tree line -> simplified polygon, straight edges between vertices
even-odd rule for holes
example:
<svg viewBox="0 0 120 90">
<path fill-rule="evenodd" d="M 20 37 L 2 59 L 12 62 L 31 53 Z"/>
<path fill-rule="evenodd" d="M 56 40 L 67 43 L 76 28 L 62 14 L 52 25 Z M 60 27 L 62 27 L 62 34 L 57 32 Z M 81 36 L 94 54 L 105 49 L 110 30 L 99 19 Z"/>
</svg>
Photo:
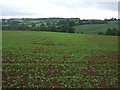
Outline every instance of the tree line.
<svg viewBox="0 0 120 90">
<path fill-rule="evenodd" d="M 53 22 L 63 21 L 61 22 L 66 21 L 72 21 L 76 24 L 75 25 L 90 24 L 103 24 L 108 22 L 106 21 L 114 21 L 118 19 L 114 18 L 101 20 L 97 19 L 87 19 L 73 18 L 17 18 L 19 19 L 15 18 L 13 19 L 2 19 L 2 23 L 3 25 L 13 23 L 22 23 L 32 21 L 43 21 L 50 22 L 48 21 Z"/>
<path fill-rule="evenodd" d="M 76 23 L 70 20 L 61 20 L 57 22 L 50 22 L 45 24 L 43 23 L 39 24 L 39 26 L 36 26 L 36 23 L 32 22 L 32 23 L 28 25 L 27 23 L 19 23 L 13 22 L 6 26 L 4 24 L 2 27 L 3 30 L 24 30 L 29 31 L 27 30 L 32 31 L 46 31 L 57 32 L 61 32 L 74 33 L 75 31 L 75 29 L 73 27 L 75 24 Z"/>
<path fill-rule="evenodd" d="M 109 35 L 116 36 L 120 36 L 120 31 L 118 29 L 114 28 L 110 29 L 111 28 L 107 29 L 105 33 L 103 32 L 99 32 L 98 35 Z"/>
</svg>

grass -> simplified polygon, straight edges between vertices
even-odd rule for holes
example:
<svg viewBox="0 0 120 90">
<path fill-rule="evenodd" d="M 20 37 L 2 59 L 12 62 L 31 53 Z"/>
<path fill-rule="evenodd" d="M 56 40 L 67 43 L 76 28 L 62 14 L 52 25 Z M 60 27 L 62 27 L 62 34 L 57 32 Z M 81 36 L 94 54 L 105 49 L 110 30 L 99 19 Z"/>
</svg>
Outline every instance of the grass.
<svg viewBox="0 0 120 90">
<path fill-rule="evenodd" d="M 105 33 L 108 28 L 118 28 L 118 22 L 116 21 L 109 21 L 108 24 L 90 24 L 84 25 L 80 25 L 73 27 L 77 30 L 74 31 L 77 33 L 81 33 L 82 32 L 86 34 L 96 34 L 100 32 L 104 32 Z"/>
<path fill-rule="evenodd" d="M 53 32 L 21 31 L 4 31 L 2 32 L 3 36 L 2 48 L 3 54 L 3 61 L 2 66 L 3 64 L 2 76 L 3 80 L 2 81 L 2 87 L 5 88 L 59 88 L 66 88 L 64 87 L 71 88 L 117 88 L 118 86 L 118 62 L 118 57 L 117 59 L 118 53 L 118 36 L 108 36 L 80 34 L 61 33 Z"/>
</svg>

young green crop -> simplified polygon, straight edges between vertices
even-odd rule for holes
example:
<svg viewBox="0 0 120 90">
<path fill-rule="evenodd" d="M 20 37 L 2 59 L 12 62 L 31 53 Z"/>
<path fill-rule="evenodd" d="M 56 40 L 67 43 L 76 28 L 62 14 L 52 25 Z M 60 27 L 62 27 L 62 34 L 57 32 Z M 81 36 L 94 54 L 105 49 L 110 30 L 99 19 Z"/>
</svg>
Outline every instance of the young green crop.
<svg viewBox="0 0 120 90">
<path fill-rule="evenodd" d="M 64 87 L 73 88 L 79 88 L 104 87 L 117 88 L 118 86 L 117 82 L 118 82 L 117 76 L 118 74 L 118 65 L 117 61 L 118 49 L 118 36 L 105 36 L 81 34 L 60 33 L 54 32 L 49 32 L 27 31 L 3 31 L 3 69 L 2 68 L 3 76 L 3 88 L 9 88 L 7 87 L 14 88 L 33 88 L 37 87 L 42 88 L 66 88 Z"/>
</svg>

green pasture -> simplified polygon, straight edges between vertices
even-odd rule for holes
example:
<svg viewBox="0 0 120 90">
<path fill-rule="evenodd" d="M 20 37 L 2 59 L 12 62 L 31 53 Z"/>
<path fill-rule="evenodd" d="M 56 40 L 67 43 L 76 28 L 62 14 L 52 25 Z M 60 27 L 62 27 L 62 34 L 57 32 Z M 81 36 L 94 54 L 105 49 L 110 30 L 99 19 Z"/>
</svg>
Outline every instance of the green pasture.
<svg viewBox="0 0 120 90">
<path fill-rule="evenodd" d="M 118 21 L 110 21 L 106 24 L 91 24 L 79 25 L 74 27 L 75 29 L 76 34 L 77 33 L 81 33 L 82 32 L 86 34 L 96 34 L 100 32 L 104 32 L 105 33 L 107 29 L 112 28 L 110 29 L 114 28 L 118 29 Z"/>
</svg>

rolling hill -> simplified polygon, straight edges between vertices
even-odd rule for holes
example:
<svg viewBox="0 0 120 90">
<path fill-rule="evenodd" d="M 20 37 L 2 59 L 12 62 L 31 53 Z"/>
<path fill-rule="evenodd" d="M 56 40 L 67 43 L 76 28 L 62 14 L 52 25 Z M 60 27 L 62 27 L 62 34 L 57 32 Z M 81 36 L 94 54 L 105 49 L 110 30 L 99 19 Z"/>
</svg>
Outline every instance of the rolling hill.
<svg viewBox="0 0 120 90">
<path fill-rule="evenodd" d="M 108 28 L 117 28 L 118 30 L 118 21 L 110 21 L 106 24 L 93 24 L 79 25 L 74 27 L 75 29 L 76 34 L 77 33 L 81 33 L 82 32 L 86 34 L 96 34 L 100 32 L 104 32 L 105 33 Z"/>
</svg>

